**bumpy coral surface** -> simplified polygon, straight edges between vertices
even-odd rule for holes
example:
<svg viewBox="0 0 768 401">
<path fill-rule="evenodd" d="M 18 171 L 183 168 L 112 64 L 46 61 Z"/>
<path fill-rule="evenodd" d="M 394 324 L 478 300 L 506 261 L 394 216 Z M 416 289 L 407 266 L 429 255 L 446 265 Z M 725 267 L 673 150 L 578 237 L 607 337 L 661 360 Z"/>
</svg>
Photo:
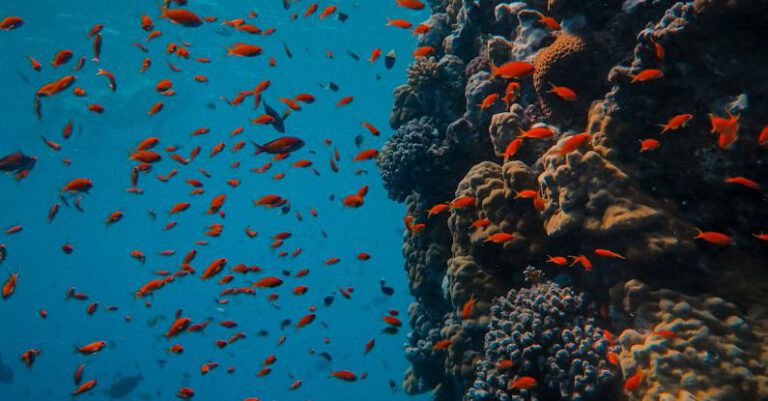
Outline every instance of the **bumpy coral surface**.
<svg viewBox="0 0 768 401">
<path fill-rule="evenodd" d="M 505 297 L 497 298 L 491 308 L 492 317 L 485 343 L 485 358 L 478 366 L 478 375 L 473 387 L 469 389 L 466 400 L 508 400 L 512 401 L 537 400 L 552 396 L 564 400 L 603 400 L 617 376 L 617 367 L 609 364 L 604 358 L 608 352 L 617 351 L 617 347 L 611 345 L 593 319 L 587 316 L 589 304 L 584 295 L 550 282 L 533 283 L 530 289 L 511 290 Z M 514 389 L 510 384 L 522 377 L 534 378 L 538 384 L 530 389 Z"/>
<path fill-rule="evenodd" d="M 643 378 L 637 389 L 628 392 L 630 400 L 654 401 L 715 400 L 768 400 L 768 368 L 763 359 L 768 349 L 767 330 L 764 313 L 757 322 L 742 314 L 736 306 L 718 297 L 700 297 L 688 296 L 669 290 L 652 291 L 644 283 L 634 280 L 625 283 L 623 306 L 626 312 L 635 316 L 632 328 L 621 334 L 621 365 L 627 377 L 638 374 Z"/>
</svg>

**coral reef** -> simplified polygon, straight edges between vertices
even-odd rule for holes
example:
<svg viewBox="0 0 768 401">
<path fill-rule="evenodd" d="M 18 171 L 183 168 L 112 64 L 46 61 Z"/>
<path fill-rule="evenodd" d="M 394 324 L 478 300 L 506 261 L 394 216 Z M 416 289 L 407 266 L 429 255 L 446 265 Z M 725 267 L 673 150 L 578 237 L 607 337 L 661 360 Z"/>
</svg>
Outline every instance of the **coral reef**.
<svg viewBox="0 0 768 401">
<path fill-rule="evenodd" d="M 416 58 L 408 72 L 408 83 L 396 89 L 390 124 L 398 131 L 386 142 L 378 165 L 391 198 L 408 202 L 408 215 L 424 228 L 405 232 L 403 250 L 415 304 L 409 309 L 412 331 L 406 350 L 413 367 L 405 377 L 408 393 L 431 392 L 435 400 L 524 400 L 555 401 L 577 399 L 730 400 L 765 399 L 767 361 L 765 312 L 746 314 L 746 307 L 768 308 L 768 235 L 768 200 L 767 139 L 759 135 L 768 121 L 768 77 L 758 66 L 768 63 L 768 48 L 759 39 L 768 20 L 768 3 L 758 0 L 731 0 L 578 2 L 566 0 L 496 1 L 434 0 L 428 24 L 432 27 L 418 42 L 438 49 L 433 58 Z M 496 70 L 511 61 L 533 66 L 532 73 L 508 78 Z M 527 290 L 525 266 L 539 266 L 553 282 L 538 282 Z M 539 384 L 528 390 L 508 391 L 509 379 L 531 375 Z M 606 350 L 620 354 L 620 368 L 605 365 Z M 496 362 L 505 355 L 516 360 L 511 370 L 499 371 Z M 661 339 L 651 333 L 659 328 L 673 330 L 678 337 Z M 633 391 L 633 374 L 648 371 L 641 382 L 643 391 Z M 604 341 L 603 334 L 623 330 L 620 342 Z M 533 349 L 522 341 L 543 341 L 550 346 Z M 581 343 L 598 345 L 599 351 L 571 347 Z M 570 300 L 553 308 L 554 293 Z"/>
<path fill-rule="evenodd" d="M 655 401 L 711 400 L 768 400 L 768 369 L 764 357 L 768 351 L 768 327 L 764 310 L 755 312 L 755 316 L 744 316 L 737 307 L 719 297 L 705 296 L 689 296 L 670 290 L 652 290 L 636 279 L 626 283 L 617 296 L 623 293 L 622 308 L 627 314 L 633 316 L 632 329 L 625 330 L 619 339 L 623 351 L 620 356 L 621 366 L 627 378 L 641 371 L 642 380 L 637 390 L 629 392 L 629 400 Z"/>
<path fill-rule="evenodd" d="M 513 289 L 506 296 L 495 299 L 491 311 L 492 316 L 485 342 L 485 357 L 478 365 L 476 381 L 467 394 L 466 400 L 508 400 L 512 401 L 535 400 L 552 393 L 564 400 L 584 401 L 605 399 L 618 376 L 617 367 L 611 366 L 605 358 L 606 353 L 618 351 L 618 347 L 610 344 L 592 318 L 588 317 L 589 305 L 586 295 L 547 281 L 532 282 L 531 288 Z M 512 389 L 509 384 L 519 377 L 533 377 L 538 384 L 532 389 Z M 541 272 L 529 267 L 529 273 L 533 273 L 538 280 L 542 280 Z"/>
</svg>

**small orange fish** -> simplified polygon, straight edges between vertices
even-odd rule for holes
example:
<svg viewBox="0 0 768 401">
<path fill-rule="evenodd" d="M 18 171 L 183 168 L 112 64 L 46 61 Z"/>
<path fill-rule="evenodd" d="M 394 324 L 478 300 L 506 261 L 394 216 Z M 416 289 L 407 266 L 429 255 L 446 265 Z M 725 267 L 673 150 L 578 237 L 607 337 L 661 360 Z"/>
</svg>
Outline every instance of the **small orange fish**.
<svg viewBox="0 0 768 401">
<path fill-rule="evenodd" d="M 526 131 L 519 127 L 520 138 L 543 139 L 547 139 L 552 137 L 556 134 L 547 126 L 538 127 L 532 128 Z"/>
<path fill-rule="evenodd" d="M 495 78 L 498 77 L 506 79 L 517 79 L 525 77 L 533 73 L 535 67 L 531 63 L 516 61 L 511 61 L 499 66 L 491 65 L 491 78 Z"/>
<path fill-rule="evenodd" d="M 523 138 L 516 138 L 508 144 L 505 150 L 503 155 L 505 161 L 509 160 L 509 158 L 513 157 L 519 150 L 523 143 Z"/>
<path fill-rule="evenodd" d="M 489 108 L 495 104 L 499 99 L 499 94 L 495 93 L 494 93 L 487 95 L 481 102 L 478 106 L 480 110 L 484 110 Z"/>
<path fill-rule="evenodd" d="M 601 249 L 599 248 L 594 250 L 594 254 L 605 257 L 621 259 L 625 259 L 625 257 L 620 254 L 617 253 L 607 249 Z"/>
<path fill-rule="evenodd" d="M 550 82 L 551 89 L 547 93 L 553 93 L 559 97 L 563 100 L 568 101 L 574 101 L 578 100 L 577 94 L 571 89 L 567 87 L 563 86 L 557 86 Z"/>
<path fill-rule="evenodd" d="M 462 320 L 466 320 L 470 318 L 472 316 L 476 302 L 477 302 L 475 297 L 474 294 L 470 297 L 470 299 L 466 301 L 462 308 Z"/>
<path fill-rule="evenodd" d="M 412 10 L 421 10 L 425 8 L 425 4 L 422 2 L 418 0 L 396 0 L 398 6 Z"/>
<path fill-rule="evenodd" d="M 641 147 L 640 151 L 641 153 L 655 150 L 661 147 L 661 143 L 657 140 L 650 138 L 645 139 L 639 140 Z"/>
<path fill-rule="evenodd" d="M 402 19 L 391 19 L 387 18 L 387 22 L 386 26 L 392 26 L 404 29 L 409 29 L 412 27 L 412 23 L 406 20 Z"/>
<path fill-rule="evenodd" d="M 694 116 L 691 114 L 680 114 L 670 118 L 666 124 L 661 124 L 658 126 L 662 128 L 661 134 L 665 133 L 672 130 L 677 130 L 683 128 L 687 126 L 689 121 L 693 119 Z"/>
<path fill-rule="evenodd" d="M 644 378 L 644 373 L 642 370 L 638 370 L 635 374 L 631 376 L 625 381 L 624 386 L 624 390 L 627 391 L 632 392 L 638 389 L 642 383 Z"/>
<path fill-rule="evenodd" d="M 736 184 L 740 185 L 753 190 L 760 191 L 761 188 L 759 184 L 753 180 L 740 176 L 735 177 L 726 177 L 724 181 L 725 183 Z"/>
<path fill-rule="evenodd" d="M 453 343 L 450 339 L 442 339 L 433 345 L 432 349 L 435 350 L 442 350 L 448 347 Z"/>
<path fill-rule="evenodd" d="M 254 45 L 243 43 L 236 43 L 227 49 L 227 56 L 248 57 L 253 57 L 262 54 L 263 50 L 261 47 Z"/>
<path fill-rule="evenodd" d="M 720 246 L 728 246 L 732 244 L 732 237 L 725 234 L 719 232 L 711 231 L 704 232 L 697 228 L 696 227 L 697 235 L 694 239 L 701 239 L 712 244 Z"/>
<path fill-rule="evenodd" d="M 514 240 L 514 235 L 509 233 L 505 233 L 501 232 L 502 233 L 496 233 L 489 236 L 484 239 L 484 242 L 492 242 L 497 244 L 501 244 Z"/>
<path fill-rule="evenodd" d="M 539 384 L 535 378 L 528 376 L 524 376 L 514 380 L 510 380 L 508 384 L 508 389 L 516 389 L 529 390 L 534 388 Z"/>
<path fill-rule="evenodd" d="M 642 82 L 646 82 L 656 80 L 662 78 L 664 75 L 662 70 L 656 69 L 645 69 L 634 75 L 630 74 L 631 79 L 632 77 L 631 83 Z"/>
<path fill-rule="evenodd" d="M 568 263 L 567 258 L 562 256 L 548 256 L 548 258 L 545 262 L 556 264 L 554 265 L 561 266 L 566 266 Z"/>
<path fill-rule="evenodd" d="M 2 295 L 3 299 L 9 298 L 15 291 L 17 285 L 18 277 L 18 273 L 11 273 L 2 287 Z"/>
<path fill-rule="evenodd" d="M 414 58 L 427 57 L 428 57 L 435 54 L 436 52 L 435 48 L 431 46 L 422 46 L 414 50 L 412 54 Z"/>
<path fill-rule="evenodd" d="M 370 160 L 375 158 L 379 156 L 379 151 L 376 149 L 365 149 L 356 155 L 353 159 L 354 162 L 361 161 Z"/>
</svg>

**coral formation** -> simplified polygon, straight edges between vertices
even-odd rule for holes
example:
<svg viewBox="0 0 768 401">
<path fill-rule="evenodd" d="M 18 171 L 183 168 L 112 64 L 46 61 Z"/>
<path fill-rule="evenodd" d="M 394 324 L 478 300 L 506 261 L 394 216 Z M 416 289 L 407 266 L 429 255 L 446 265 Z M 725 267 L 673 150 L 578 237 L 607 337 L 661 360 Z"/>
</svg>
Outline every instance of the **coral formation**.
<svg viewBox="0 0 768 401">
<path fill-rule="evenodd" d="M 517 401 L 541 399 L 552 392 L 563 400 L 576 400 L 580 401 L 605 399 L 618 376 L 617 367 L 610 365 L 604 356 L 609 352 L 618 352 L 618 347 L 610 344 L 589 314 L 589 304 L 586 295 L 547 281 L 532 282 L 531 288 L 513 289 L 506 296 L 495 299 L 491 311 L 492 316 L 485 342 L 485 357 L 478 365 L 476 383 L 468 390 L 466 400 L 504 400 Z M 533 389 L 514 389 L 508 384 L 521 377 L 533 377 L 538 384 Z M 541 274 L 529 267 L 528 274 L 535 274 L 541 281 Z"/>
<path fill-rule="evenodd" d="M 565 399 L 722 400 L 766 399 L 765 313 L 760 318 L 740 312 L 749 305 L 768 306 L 768 250 L 764 240 L 768 179 L 766 143 L 760 136 L 768 114 L 768 78 L 758 66 L 768 62 L 768 50 L 758 38 L 768 20 L 768 3 L 758 0 L 733 0 L 577 2 L 565 0 L 499 1 L 433 0 L 432 29 L 418 41 L 438 49 L 433 58 L 418 58 L 409 69 L 408 84 L 397 88 L 390 123 L 397 131 L 382 151 L 378 164 L 391 198 L 408 202 L 408 215 L 424 229 L 405 233 L 404 255 L 415 302 L 410 311 L 412 332 L 406 351 L 413 365 L 405 381 L 409 393 L 432 391 L 434 400 L 455 401 L 463 399 L 560 401 Z M 497 344 L 519 346 L 526 338 L 569 349 L 567 358 L 547 347 L 517 354 L 512 370 L 501 372 L 495 364 L 504 352 Z M 546 293 L 571 297 L 564 313 L 552 317 L 538 306 L 547 305 Z M 523 289 L 528 265 L 540 266 L 554 280 Z M 509 62 L 530 63 L 534 72 L 510 78 L 496 70 Z M 537 378 L 538 386 L 526 391 L 507 391 L 507 380 L 526 375 Z M 692 336 L 662 339 L 650 334 L 656 326 L 684 330 Z M 642 393 L 625 389 L 637 370 L 648 371 Z M 620 307 L 623 285 L 640 279 L 648 284 L 630 286 L 634 307 Z M 621 354 L 621 370 L 606 365 L 604 352 L 609 348 Z M 578 357 L 569 345 L 583 342 L 601 346 Z M 606 343 L 600 333 L 626 329 L 619 343 Z M 544 338 L 540 327 L 569 337 Z M 444 349 L 435 350 L 435 343 L 451 340 Z M 668 308 L 690 305 L 686 312 Z M 535 314 L 543 323 L 526 320 Z"/>
<path fill-rule="evenodd" d="M 622 348 L 621 365 L 626 378 L 642 371 L 642 382 L 638 389 L 629 393 L 629 400 L 655 401 L 711 400 L 768 400 L 768 367 L 763 359 L 768 351 L 768 334 L 764 310 L 757 316 L 744 316 L 736 306 L 719 297 L 707 296 L 689 296 L 670 290 L 652 290 L 636 279 L 626 283 L 617 296 L 623 294 L 622 307 L 627 314 L 633 316 L 632 328 L 623 332 L 619 339 Z"/>
</svg>

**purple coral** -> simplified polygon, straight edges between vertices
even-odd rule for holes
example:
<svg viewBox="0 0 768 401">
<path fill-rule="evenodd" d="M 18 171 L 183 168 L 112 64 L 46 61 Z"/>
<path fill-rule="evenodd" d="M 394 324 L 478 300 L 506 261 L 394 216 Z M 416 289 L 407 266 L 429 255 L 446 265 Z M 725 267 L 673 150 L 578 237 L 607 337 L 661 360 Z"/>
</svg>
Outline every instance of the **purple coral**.
<svg viewBox="0 0 768 401">
<path fill-rule="evenodd" d="M 616 346 L 611 347 L 593 318 L 586 316 L 589 312 L 585 295 L 551 282 L 534 283 L 530 289 L 511 290 L 505 297 L 496 298 L 491 308 L 492 318 L 485 342 L 485 359 L 476 365 L 477 379 L 464 398 L 469 401 L 491 400 L 528 401 L 541 399 L 579 401 L 607 399 L 605 390 L 617 379 L 617 369 L 610 367 L 604 356 L 609 351 L 618 351 Z M 530 376 L 537 379 L 538 386 L 530 390 L 507 390 L 508 382 L 522 376 Z M 497 370 L 497 363 L 507 359 L 512 361 L 512 367 L 506 370 Z"/>
</svg>

